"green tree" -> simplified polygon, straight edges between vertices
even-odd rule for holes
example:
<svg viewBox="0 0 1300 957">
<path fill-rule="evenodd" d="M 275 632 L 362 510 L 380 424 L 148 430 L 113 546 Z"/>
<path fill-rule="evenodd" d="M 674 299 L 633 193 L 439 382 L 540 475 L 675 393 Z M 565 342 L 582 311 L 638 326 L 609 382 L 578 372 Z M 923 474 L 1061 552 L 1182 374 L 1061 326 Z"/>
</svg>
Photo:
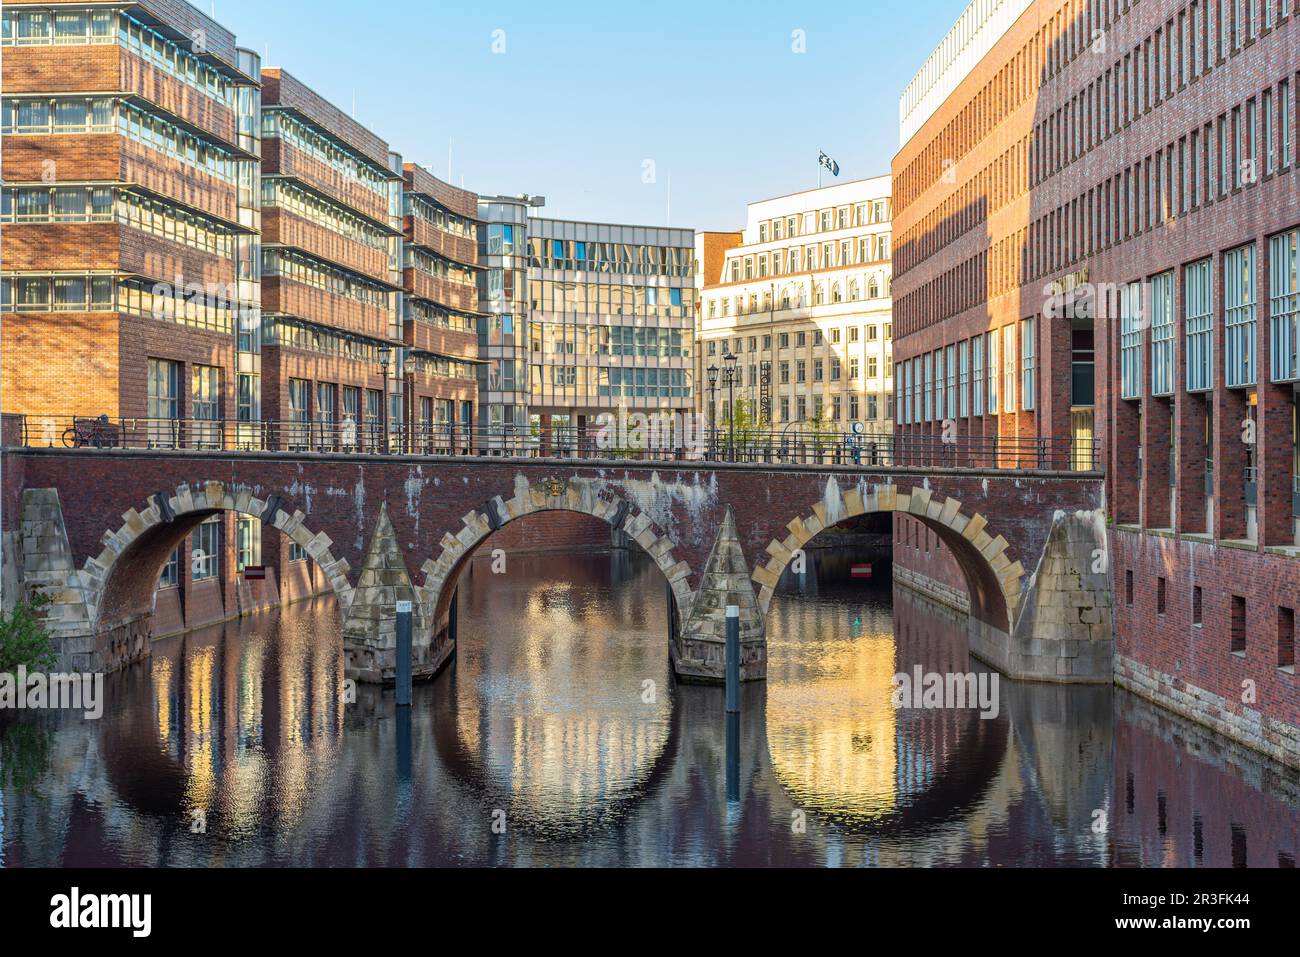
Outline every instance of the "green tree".
<svg viewBox="0 0 1300 957">
<path fill-rule="evenodd" d="M 830 418 L 825 405 L 814 403 L 814 413 L 806 421 L 808 429 L 813 435 L 814 448 L 819 452 L 831 447 L 837 442 L 837 430 L 834 423 Z"/>
<path fill-rule="evenodd" d="M 737 454 L 756 440 L 759 429 L 754 401 L 744 396 L 737 399 L 727 415 L 720 424 L 721 433 L 718 439 L 724 444 L 733 441 Z"/>
<path fill-rule="evenodd" d="M 43 594 L 38 593 L 30 600 L 18 602 L 11 614 L 0 613 L 0 673 L 14 673 L 20 664 L 33 671 L 47 670 L 53 667 L 57 659 L 52 640 L 45 629 L 43 609 L 51 600 Z"/>
</svg>

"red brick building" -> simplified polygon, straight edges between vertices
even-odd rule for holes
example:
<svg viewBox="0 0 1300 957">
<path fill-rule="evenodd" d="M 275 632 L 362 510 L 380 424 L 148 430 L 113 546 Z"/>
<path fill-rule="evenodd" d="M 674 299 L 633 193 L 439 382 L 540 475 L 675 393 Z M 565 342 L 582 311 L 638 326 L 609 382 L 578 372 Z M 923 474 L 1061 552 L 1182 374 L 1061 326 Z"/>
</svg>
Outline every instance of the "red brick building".
<svg viewBox="0 0 1300 957">
<path fill-rule="evenodd" d="M 1297 247 L 1300 229 L 1296 88 L 1300 85 L 1300 10 L 1285 0 L 1003 0 L 970 7 L 903 95 L 903 143 L 895 162 L 894 322 L 899 432 L 995 450 L 1004 461 L 1032 463 L 1035 447 L 1072 447 L 1075 467 L 1088 467 L 1096 438 L 1113 521 L 1109 561 L 1116 592 L 1117 681 L 1269 752 L 1297 754 L 1300 694 L 1294 669 L 1294 613 L 1300 598 L 1300 454 L 1297 450 Z"/>
<path fill-rule="evenodd" d="M 37 444 L 73 442 L 97 415 L 110 417 L 109 434 L 165 448 L 439 449 L 453 425 L 464 431 L 476 416 L 477 194 L 451 187 L 391 152 L 389 144 L 282 69 L 267 69 L 222 26 L 181 0 L 142 0 L 112 5 L 50 2 L 6 4 L 3 12 L 3 233 L 0 317 L 3 412 Z M 301 551 L 262 531 L 256 519 L 222 517 L 207 523 L 176 551 L 163 573 L 158 597 L 160 634 L 213 621 L 324 589 L 324 581 Z M 239 579 L 245 565 L 270 565 L 268 585 Z"/>
<path fill-rule="evenodd" d="M 76 420 L 105 415 L 139 444 L 198 447 L 220 443 L 223 423 L 256 420 L 258 383 L 258 103 L 261 68 L 256 54 L 237 48 L 234 35 L 190 5 L 176 0 L 146 0 L 115 5 L 15 2 L 3 10 L 3 231 L 0 318 L 4 412 L 24 415 L 28 442 L 60 445 Z M 164 631 L 192 627 L 263 603 L 259 587 L 237 586 L 233 572 L 252 524 L 221 517 L 203 525 L 175 552 L 163 571 L 158 595 L 159 627 Z"/>
<path fill-rule="evenodd" d="M 418 165 L 408 163 L 403 166 L 403 299 L 402 336 L 406 346 L 406 421 L 410 423 L 410 445 L 415 451 L 435 451 L 465 444 L 476 420 L 477 380 L 475 369 L 477 350 L 479 220 L 477 194 L 446 184 Z"/>
</svg>

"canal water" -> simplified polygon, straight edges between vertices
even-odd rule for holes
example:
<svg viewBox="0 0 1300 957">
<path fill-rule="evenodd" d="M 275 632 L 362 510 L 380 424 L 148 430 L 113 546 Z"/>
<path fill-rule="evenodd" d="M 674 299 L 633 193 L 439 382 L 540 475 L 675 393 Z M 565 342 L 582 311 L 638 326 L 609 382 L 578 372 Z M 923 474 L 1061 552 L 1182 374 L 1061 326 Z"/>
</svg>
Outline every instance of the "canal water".
<svg viewBox="0 0 1300 957">
<path fill-rule="evenodd" d="M 336 607 L 326 598 L 157 643 L 151 660 L 107 678 L 107 707 L 100 721 L 65 715 L 0 719 L 0 866 L 699 865 L 922 866 L 1294 866 L 1300 829 L 1300 783 L 1295 775 L 1117 689 L 997 682 L 996 708 L 894 706 L 895 674 L 986 672 L 968 656 L 961 617 L 891 583 L 883 567 L 872 581 L 851 578 L 848 557 L 814 553 L 812 568 L 777 594 L 769 621 L 769 680 L 745 686 L 733 792 L 729 793 L 723 691 L 673 682 L 667 656 L 664 583 L 657 567 L 623 550 L 605 554 L 511 557 L 505 575 L 476 559 L 461 586 L 460 643 L 454 666 L 417 690 L 410 714 L 395 708 L 391 691 L 361 687 L 354 703 L 341 703 L 342 658 Z"/>
</svg>

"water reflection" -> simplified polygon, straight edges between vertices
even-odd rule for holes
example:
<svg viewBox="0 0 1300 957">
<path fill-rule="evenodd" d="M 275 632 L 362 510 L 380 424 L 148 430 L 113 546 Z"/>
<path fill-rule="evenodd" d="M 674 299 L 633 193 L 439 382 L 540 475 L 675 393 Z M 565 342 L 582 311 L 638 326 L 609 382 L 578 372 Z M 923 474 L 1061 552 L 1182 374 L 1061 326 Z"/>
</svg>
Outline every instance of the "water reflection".
<svg viewBox="0 0 1300 957">
<path fill-rule="evenodd" d="M 330 598 L 155 644 L 153 658 L 108 679 L 109 708 L 99 723 L 74 715 L 0 720 L 0 861 L 8 865 L 769 865 L 1284 865 L 1296 859 L 1297 777 L 1112 689 L 1001 683 L 999 715 L 983 721 L 975 710 L 894 710 L 888 700 L 895 671 L 971 671 L 960 617 L 906 591 L 849 579 L 844 561 L 821 555 L 806 589 L 777 595 L 770 620 L 769 682 L 743 687 L 735 800 L 727 800 L 724 701 L 720 688 L 674 685 L 667 661 L 664 584 L 654 565 L 618 553 L 511 560 L 506 576 L 477 561 L 462 586 L 460 649 L 453 667 L 417 690 L 412 709 L 395 709 L 391 693 L 363 687 L 356 704 L 341 704 L 342 663 L 337 613 Z"/>
</svg>

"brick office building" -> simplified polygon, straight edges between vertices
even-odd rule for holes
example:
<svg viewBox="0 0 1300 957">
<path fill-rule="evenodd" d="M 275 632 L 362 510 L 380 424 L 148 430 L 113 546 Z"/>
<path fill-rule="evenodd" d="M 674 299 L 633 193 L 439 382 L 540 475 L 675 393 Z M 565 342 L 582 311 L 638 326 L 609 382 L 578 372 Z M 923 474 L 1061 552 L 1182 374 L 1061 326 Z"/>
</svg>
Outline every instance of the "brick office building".
<svg viewBox="0 0 1300 957">
<path fill-rule="evenodd" d="M 1296 761 L 1300 695 L 1294 670 L 1294 609 L 1300 601 L 1299 455 L 1296 442 L 1297 242 L 1300 225 L 1296 100 L 1300 76 L 1300 18 L 1291 0 L 1003 0 L 972 4 L 905 92 L 901 105 L 903 146 L 895 161 L 895 324 L 899 431 L 991 448 L 1005 461 L 1035 464 L 1034 441 L 1072 451 L 1069 465 L 1087 466 L 1095 433 L 1113 521 L 1109 560 L 1116 591 L 1117 681 L 1263 750 Z M 915 539 L 904 521 L 899 539 Z"/>
<path fill-rule="evenodd" d="M 272 447 L 311 450 L 383 448 L 385 427 L 400 422 L 392 368 L 400 359 L 399 279 L 396 269 L 400 248 L 401 177 L 391 166 L 388 144 L 285 71 L 270 68 L 262 71 L 262 329 L 261 333 L 262 413 Z M 328 585 L 302 549 L 271 533 L 258 548 L 259 563 L 272 568 L 283 601 L 327 590 Z"/>
<path fill-rule="evenodd" d="M 446 185 L 392 153 L 388 144 L 281 69 L 266 69 L 221 26 L 180 0 L 147 0 L 117 5 L 8 3 L 2 14 L 4 53 L 3 320 L 3 412 L 22 415 L 29 442 L 59 444 L 73 419 L 107 415 L 133 445 L 361 449 L 388 447 L 430 447 L 415 434 L 444 422 L 473 422 L 478 196 Z M 205 524 L 177 549 L 161 575 L 156 622 L 160 633 L 195 626 L 324 589 L 324 582 L 301 551 L 262 531 L 256 519 L 224 516 Z M 270 565 L 268 584 L 241 581 L 237 573 L 247 565 Z"/>
<path fill-rule="evenodd" d="M 59 444 L 76 417 L 110 416 L 139 443 L 199 446 L 220 440 L 220 420 L 256 419 L 257 367 L 258 102 L 260 65 L 256 54 L 236 47 L 234 35 L 189 5 L 171 0 L 147 0 L 119 5 L 15 2 L 0 13 L 3 30 L 3 246 L 0 250 L 4 412 L 25 414 L 29 442 Z M 174 554 L 162 572 L 157 619 L 163 631 L 198 625 L 262 602 L 257 588 L 238 588 L 230 571 L 240 558 L 238 524 L 227 517 L 203 524 Z"/>
<path fill-rule="evenodd" d="M 258 298 L 255 264 L 257 154 L 255 129 L 258 71 L 256 55 L 236 49 L 234 36 L 187 4 L 155 0 L 118 7 L 9 3 L 3 13 L 3 287 L 5 411 L 29 414 L 29 428 L 54 430 L 70 415 L 197 419 L 234 418 L 236 332 L 240 315 L 255 314 Z M 175 439 L 163 430 L 151 437 L 161 444 Z"/>
<path fill-rule="evenodd" d="M 405 420 L 410 423 L 412 447 L 419 451 L 433 451 L 463 444 L 474 427 L 477 392 L 479 235 L 478 194 L 451 186 L 415 164 L 403 165 L 403 300 L 402 335 L 407 347 L 404 370 Z"/>
</svg>

